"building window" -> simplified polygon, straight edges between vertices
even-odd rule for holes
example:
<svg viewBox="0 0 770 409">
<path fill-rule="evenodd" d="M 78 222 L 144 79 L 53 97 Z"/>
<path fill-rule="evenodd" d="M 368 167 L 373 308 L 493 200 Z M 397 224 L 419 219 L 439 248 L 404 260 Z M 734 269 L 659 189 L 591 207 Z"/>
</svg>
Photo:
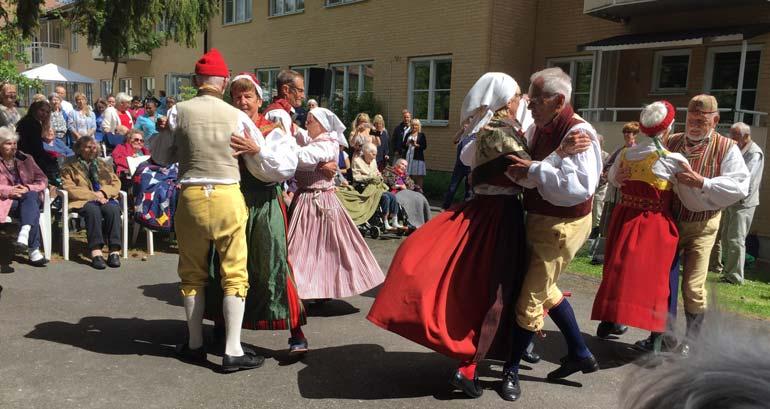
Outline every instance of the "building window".
<svg viewBox="0 0 770 409">
<path fill-rule="evenodd" d="M 155 86 L 155 77 L 141 77 L 141 96 L 144 97 L 151 95 L 154 96 L 156 87 Z"/>
<path fill-rule="evenodd" d="M 657 93 L 670 92 L 685 92 L 687 89 L 690 58 L 691 50 L 687 49 L 685 50 L 665 50 L 655 52 L 653 74 L 652 91 Z"/>
<path fill-rule="evenodd" d="M 72 30 L 71 35 L 71 42 L 70 51 L 74 53 L 78 51 L 78 34 Z"/>
<path fill-rule="evenodd" d="M 256 70 L 256 74 L 261 86 L 263 90 L 264 100 L 267 102 L 271 101 L 274 96 L 277 95 L 276 80 L 280 70 L 279 68 L 265 68 Z"/>
<path fill-rule="evenodd" d="M 125 93 L 129 95 L 133 95 L 132 79 L 130 78 L 123 78 L 119 79 L 119 91 Z"/>
<path fill-rule="evenodd" d="M 331 87 L 331 93 L 332 97 L 331 104 L 334 106 L 347 106 L 352 98 L 360 98 L 366 93 L 373 94 L 374 68 L 372 62 L 358 62 L 354 63 L 334 64 L 329 66 L 332 72 Z"/>
<path fill-rule="evenodd" d="M 290 69 L 298 72 L 303 75 L 304 80 L 305 80 L 306 87 L 307 89 L 309 74 L 309 69 L 311 68 L 318 67 L 315 65 L 306 65 L 302 66 L 290 66 Z"/>
<path fill-rule="evenodd" d="M 180 96 L 182 92 L 182 87 L 192 87 L 192 75 L 186 74 L 171 73 L 166 75 L 166 84 L 167 96 L 172 96 L 178 100 L 181 100 Z"/>
<path fill-rule="evenodd" d="M 419 58 L 410 59 L 409 72 L 409 97 L 408 106 L 414 117 L 419 119 L 428 124 L 444 125 L 448 123 L 449 117 L 452 64 L 451 56 Z"/>
<path fill-rule="evenodd" d="M 577 113 L 581 109 L 590 107 L 590 96 L 592 87 L 593 65 L 592 57 L 579 57 L 575 58 L 564 58 L 549 60 L 548 67 L 560 67 L 565 73 L 569 74 L 572 80 L 572 90 L 571 103 L 573 108 Z"/>
<path fill-rule="evenodd" d="M 741 95 L 741 106 L 736 108 L 736 103 L 741 55 L 740 46 L 734 47 L 716 47 L 708 49 L 706 65 L 705 88 L 706 92 L 716 97 L 720 108 L 755 110 L 761 51 L 761 46 L 748 46 L 745 64 L 743 87 Z M 733 116 L 724 114 L 719 118 L 723 122 L 733 122 Z M 750 115 L 744 118 L 744 122 L 751 123 L 754 117 Z"/>
<path fill-rule="evenodd" d="M 269 16 L 278 16 L 299 13 L 304 11 L 304 0 L 269 0 Z"/>
<path fill-rule="evenodd" d="M 222 12 L 223 18 L 223 24 L 232 24 L 250 21 L 252 17 L 252 0 L 223 0 L 223 8 Z"/>
<path fill-rule="evenodd" d="M 101 97 L 105 99 L 110 95 L 113 93 L 112 90 L 112 81 L 110 80 L 100 80 L 100 89 Z"/>
<path fill-rule="evenodd" d="M 360 2 L 364 0 L 325 0 L 325 5 L 326 7 L 330 7 L 342 5 L 346 4 Z"/>
</svg>

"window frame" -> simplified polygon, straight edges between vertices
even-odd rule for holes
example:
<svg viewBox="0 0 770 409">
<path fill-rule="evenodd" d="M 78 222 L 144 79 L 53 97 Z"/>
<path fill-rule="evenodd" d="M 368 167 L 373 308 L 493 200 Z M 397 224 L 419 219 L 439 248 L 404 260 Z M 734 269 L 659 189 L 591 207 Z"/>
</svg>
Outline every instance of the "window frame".
<svg viewBox="0 0 770 409">
<path fill-rule="evenodd" d="M 222 26 L 227 26 L 248 23 L 252 21 L 253 17 L 253 0 L 232 0 L 232 7 L 231 11 L 232 21 L 227 21 L 227 0 L 222 0 L 221 6 L 222 20 Z M 241 2 L 244 4 L 244 20 L 238 20 L 237 17 L 238 3 Z"/>
<path fill-rule="evenodd" d="M 181 90 L 177 88 L 173 80 L 174 78 L 179 77 L 188 77 L 192 86 L 194 74 L 190 73 L 170 72 L 165 75 L 165 80 L 166 90 L 167 96 L 172 96 L 178 101 L 180 101 Z M 175 85 L 172 87 L 172 82 Z"/>
<path fill-rule="evenodd" d="M 451 93 L 452 91 L 451 84 L 449 89 L 439 89 L 435 88 L 436 74 L 436 62 L 449 61 L 454 69 L 453 56 L 449 54 L 445 55 L 431 56 L 410 58 L 408 62 L 408 108 L 414 117 L 420 120 L 423 126 L 448 126 L 451 115 Z M 428 90 L 428 118 L 418 118 L 414 112 L 414 87 L 415 73 L 414 62 L 424 62 L 430 60 L 430 68 Z M 450 115 L 446 120 L 440 119 L 435 119 L 435 91 L 448 91 L 450 96 Z"/>
<path fill-rule="evenodd" d="M 324 7 L 326 8 L 330 8 L 348 5 L 365 1 L 366 0 L 339 0 L 335 3 L 330 3 L 331 0 L 324 0 Z"/>
<path fill-rule="evenodd" d="M 692 66 L 692 51 L 691 47 L 686 49 L 678 49 L 658 50 L 654 52 L 653 69 L 652 75 L 651 90 L 651 94 L 660 94 L 669 95 L 686 93 L 689 88 L 689 76 Z M 674 56 L 684 56 L 685 54 L 688 58 L 687 74 L 684 87 L 660 87 L 659 85 L 663 57 Z"/>
<path fill-rule="evenodd" d="M 737 96 L 737 89 L 713 89 L 713 80 L 714 66 L 716 54 L 725 53 L 741 53 L 741 45 L 735 45 L 733 46 L 728 46 L 708 47 L 706 56 L 703 86 L 703 92 L 710 94 L 714 92 L 726 92 L 733 91 Z M 759 69 L 758 74 L 757 88 L 743 88 L 741 92 L 754 92 L 755 96 L 752 110 L 756 110 L 757 106 L 757 99 L 759 96 L 759 86 L 762 70 L 762 53 L 764 47 L 760 44 L 748 44 L 746 49 L 747 53 L 756 51 L 760 53 Z M 720 122 L 732 122 L 732 116 L 728 115 L 721 115 Z M 733 112 L 737 109 L 744 109 L 739 107 L 733 107 Z M 753 121 L 744 119 L 748 124 Z M 742 98 L 742 106 L 745 102 Z M 725 107 L 720 106 L 720 109 Z"/>
<path fill-rule="evenodd" d="M 363 61 L 359 61 L 339 63 L 329 64 L 328 68 L 332 71 L 332 77 L 330 83 L 330 104 L 332 104 L 335 96 L 335 85 L 337 73 L 336 74 L 335 68 L 344 67 L 342 88 L 343 96 L 343 108 L 347 107 L 349 103 L 350 84 L 349 81 L 349 72 L 348 67 L 357 66 L 359 70 L 358 85 L 356 93 L 356 98 L 360 98 L 364 92 L 369 92 L 374 93 L 373 85 L 371 91 L 365 91 L 365 75 L 361 75 L 366 66 L 371 66 L 374 71 L 374 60 L 365 60 Z M 374 81 L 374 75 L 371 80 Z"/>
<path fill-rule="evenodd" d="M 122 77 L 124 78 L 119 78 L 118 86 L 119 92 L 124 92 L 129 95 L 133 97 L 133 78 L 129 77 Z M 124 84 L 128 84 L 128 89 L 124 88 Z"/>
<path fill-rule="evenodd" d="M 79 48 L 78 39 L 78 34 L 74 31 L 70 32 L 71 36 L 70 47 L 70 53 L 74 53 L 78 52 Z"/>
<path fill-rule="evenodd" d="M 281 70 L 281 67 L 272 66 L 274 67 L 269 67 L 255 68 L 254 73 L 258 80 L 260 76 L 260 72 L 268 72 L 268 82 L 266 87 L 264 83 L 260 80 L 260 85 L 262 88 L 265 102 L 268 103 L 277 95 L 276 79 Z"/>
<path fill-rule="evenodd" d="M 570 72 L 567 72 L 572 81 L 572 94 L 570 97 L 570 103 L 576 111 L 583 108 L 577 108 L 574 104 L 576 95 L 581 94 L 581 95 L 588 94 L 588 106 L 584 107 L 585 108 L 590 108 L 593 100 L 593 92 L 595 84 L 594 85 L 595 62 L 593 56 L 581 56 L 561 57 L 548 59 L 547 64 L 548 67 L 554 67 L 559 63 L 564 63 L 566 62 L 570 64 Z M 577 62 L 591 62 L 591 81 L 588 92 L 577 92 L 577 83 L 575 79 L 577 71 Z"/>
<path fill-rule="evenodd" d="M 100 79 L 100 83 L 99 85 L 101 97 L 105 99 L 110 95 L 113 94 L 112 85 L 112 80 L 110 79 Z"/>
<path fill-rule="evenodd" d="M 268 17 L 279 17 L 291 15 L 304 13 L 305 9 L 305 1 L 303 0 L 290 0 L 295 2 L 294 3 L 295 10 L 291 11 L 284 11 L 277 14 L 274 7 L 276 1 L 285 1 L 283 0 L 268 0 Z M 302 1 L 302 9 L 297 8 L 297 1 Z"/>
<path fill-rule="evenodd" d="M 155 77 L 151 76 L 147 76 L 145 77 L 140 77 L 140 97 L 144 98 L 147 94 L 146 80 L 151 80 L 152 86 L 152 93 L 154 97 L 154 93 L 157 88 L 156 83 Z"/>
</svg>

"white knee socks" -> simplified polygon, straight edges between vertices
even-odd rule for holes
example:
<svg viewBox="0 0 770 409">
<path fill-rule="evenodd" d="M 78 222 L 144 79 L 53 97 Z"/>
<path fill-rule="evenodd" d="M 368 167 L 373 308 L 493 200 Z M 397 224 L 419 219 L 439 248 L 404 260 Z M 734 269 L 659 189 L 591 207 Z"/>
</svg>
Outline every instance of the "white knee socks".
<svg viewBox="0 0 770 409">
<path fill-rule="evenodd" d="M 223 303 L 223 310 L 225 322 L 226 334 L 225 354 L 232 356 L 242 356 L 244 353 L 242 349 L 240 337 L 243 318 L 245 310 L 245 299 L 235 296 L 224 296 Z"/>
<path fill-rule="evenodd" d="M 187 296 L 183 297 L 184 301 L 184 306 L 187 318 L 189 337 L 188 345 L 190 349 L 198 349 L 203 345 L 202 324 L 205 306 L 205 294 L 203 289 L 198 290 L 194 296 Z"/>
</svg>

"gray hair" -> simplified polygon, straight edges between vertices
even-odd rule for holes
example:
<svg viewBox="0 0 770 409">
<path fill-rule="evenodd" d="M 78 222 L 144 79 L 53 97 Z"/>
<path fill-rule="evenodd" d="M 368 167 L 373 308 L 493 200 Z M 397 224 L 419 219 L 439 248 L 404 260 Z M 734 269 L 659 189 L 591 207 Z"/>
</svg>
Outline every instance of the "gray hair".
<svg viewBox="0 0 770 409">
<path fill-rule="evenodd" d="M 283 70 L 279 72 L 279 73 L 276 79 L 276 89 L 280 96 L 281 90 L 283 85 L 287 85 L 293 86 L 294 82 L 297 78 L 303 78 L 302 74 L 296 71 L 292 70 Z"/>
<path fill-rule="evenodd" d="M 0 145 L 4 144 L 9 141 L 13 142 L 17 142 L 19 138 L 18 134 L 15 131 L 12 127 L 4 126 L 0 128 Z"/>
<path fill-rule="evenodd" d="M 115 97 L 115 99 L 116 103 L 120 103 L 129 102 L 132 100 L 132 97 L 127 94 L 128 93 L 123 92 L 119 92 Z"/>
<path fill-rule="evenodd" d="M 205 85 L 209 85 L 214 86 L 218 88 L 223 88 L 226 84 L 228 78 L 216 76 L 200 75 L 195 74 L 196 83 L 199 87 Z"/>
<path fill-rule="evenodd" d="M 126 140 L 128 141 L 133 135 L 137 134 L 141 135 L 144 139 L 145 134 L 144 133 L 141 129 L 135 128 L 131 128 L 126 134 Z"/>
<path fill-rule="evenodd" d="M 559 94 L 565 97 L 565 103 L 569 103 L 571 98 L 572 88 L 572 84 L 570 76 L 564 72 L 561 68 L 556 67 L 552 67 L 533 73 L 530 78 L 530 84 L 533 84 L 536 80 L 541 79 L 543 80 L 543 92 L 545 93 L 554 95 Z"/>
<path fill-rule="evenodd" d="M 730 129 L 733 130 L 738 130 L 742 136 L 750 135 L 751 134 L 751 130 L 750 126 L 743 122 L 737 122 L 732 125 Z"/>
<path fill-rule="evenodd" d="M 402 163 L 409 165 L 407 160 L 403 158 L 400 158 L 395 161 L 394 166 L 399 164 Z"/>
<path fill-rule="evenodd" d="M 753 328 L 730 317 L 714 313 L 707 313 L 708 324 L 697 339 L 691 343 L 691 352 L 687 358 L 673 357 L 673 361 L 664 363 L 653 370 L 640 368 L 630 373 L 621 389 L 621 409 L 653 409 L 664 408 L 687 409 L 732 408 L 753 409 L 766 408 L 770 398 L 770 347 L 764 340 L 767 336 L 763 329 Z"/>
<path fill-rule="evenodd" d="M 313 104 L 317 107 L 319 106 L 317 100 L 311 98 L 307 101 L 307 105 L 309 106 Z"/>
<path fill-rule="evenodd" d="M 58 99 L 61 103 L 62 98 L 60 97 L 58 93 L 54 92 L 53 92 L 48 95 L 48 99 L 50 103 L 54 103 L 53 102 L 54 99 Z"/>
<path fill-rule="evenodd" d="M 370 142 L 366 143 L 362 146 L 362 152 L 367 153 L 377 153 L 377 146 L 374 144 Z"/>
</svg>

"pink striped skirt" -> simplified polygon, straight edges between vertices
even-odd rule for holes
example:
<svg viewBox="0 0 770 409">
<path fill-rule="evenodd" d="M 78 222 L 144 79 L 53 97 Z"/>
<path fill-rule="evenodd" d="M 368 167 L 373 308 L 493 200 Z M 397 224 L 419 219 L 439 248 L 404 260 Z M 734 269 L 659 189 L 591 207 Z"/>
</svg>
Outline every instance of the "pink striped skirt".
<svg viewBox="0 0 770 409">
<path fill-rule="evenodd" d="M 294 271 L 297 288 L 300 298 L 305 299 L 332 298 L 342 298 L 360 294 L 384 282 L 384 275 L 371 251 L 355 225 L 337 198 L 333 190 L 324 191 L 298 191 L 294 199 L 288 233 L 288 252 Z"/>
</svg>

